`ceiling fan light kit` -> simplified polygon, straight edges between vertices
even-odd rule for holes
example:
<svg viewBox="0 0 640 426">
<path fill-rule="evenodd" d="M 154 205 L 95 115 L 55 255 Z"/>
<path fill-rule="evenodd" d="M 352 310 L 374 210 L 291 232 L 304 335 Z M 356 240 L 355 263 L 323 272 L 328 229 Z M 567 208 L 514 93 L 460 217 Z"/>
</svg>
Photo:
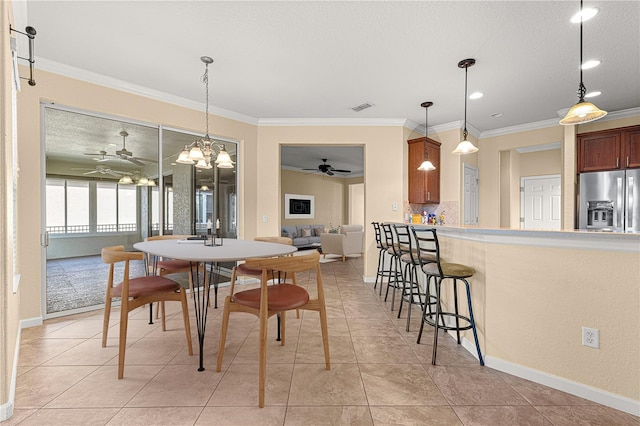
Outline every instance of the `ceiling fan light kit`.
<svg viewBox="0 0 640 426">
<path fill-rule="evenodd" d="M 579 17 L 577 18 L 580 24 L 580 81 L 577 93 L 579 99 L 577 104 L 570 108 L 565 117 L 560 120 L 559 124 L 564 125 L 572 125 L 591 122 L 601 118 L 607 115 L 606 111 L 600 109 L 592 103 L 584 101 L 586 90 L 583 81 L 583 23 L 586 19 L 583 12 L 583 0 L 580 0 L 580 10 Z"/>
<path fill-rule="evenodd" d="M 474 153 L 479 150 L 472 142 L 468 141 L 467 120 L 467 90 L 468 68 L 475 64 L 475 59 L 470 58 L 462 60 L 458 64 L 458 68 L 465 68 L 465 86 L 464 109 L 464 121 L 463 140 L 457 145 L 452 154 L 457 155 L 464 155 Z"/>
<path fill-rule="evenodd" d="M 199 59 L 205 64 L 205 72 L 201 79 L 205 84 L 206 89 L 205 106 L 206 131 L 205 136 L 185 146 L 183 150 L 179 155 L 176 161 L 176 163 L 194 165 L 199 169 L 210 169 L 213 167 L 211 163 L 214 156 L 216 157 L 215 163 L 218 168 L 234 168 L 234 163 L 225 148 L 224 144 L 213 140 L 209 135 L 209 89 L 208 66 L 214 62 L 212 58 L 207 56 L 203 56 Z"/>
</svg>

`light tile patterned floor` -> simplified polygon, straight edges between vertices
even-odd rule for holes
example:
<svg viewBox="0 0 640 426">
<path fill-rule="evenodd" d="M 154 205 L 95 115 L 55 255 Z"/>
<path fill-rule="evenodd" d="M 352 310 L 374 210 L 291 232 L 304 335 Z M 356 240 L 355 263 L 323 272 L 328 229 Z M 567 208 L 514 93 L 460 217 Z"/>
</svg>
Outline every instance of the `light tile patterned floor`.
<svg viewBox="0 0 640 426">
<path fill-rule="evenodd" d="M 204 352 L 206 371 L 197 372 L 198 355 L 188 356 L 178 306 L 169 307 L 168 331 L 162 332 L 159 322 L 149 326 L 147 309 L 131 314 L 124 380 L 116 380 L 118 315 L 112 316 L 108 347 L 101 349 L 102 310 L 46 321 L 43 326 L 23 330 L 18 373 L 15 416 L 2 425 L 323 425 L 369 425 L 400 424 L 427 425 L 640 425 L 636 417 L 481 366 L 472 356 L 448 337 L 440 337 L 437 367 L 430 364 L 432 330 L 428 331 L 420 345 L 415 344 L 419 320 L 416 314 L 410 332 L 405 332 L 405 317 L 398 319 L 371 285 L 362 283 L 362 259 L 345 261 L 322 264 L 328 307 L 332 369 L 325 371 L 317 313 L 303 313 L 300 319 L 290 314 L 287 318 L 287 344 L 283 348 L 275 340 L 275 319 L 270 325 L 266 408 L 257 408 L 257 320 L 248 314 L 232 315 L 222 373 L 215 372 L 221 310 L 210 310 Z M 308 282 L 309 275 L 299 278 L 302 285 Z M 197 336 L 192 312 L 192 335 Z M 220 289 L 223 298 L 228 289 Z"/>
</svg>

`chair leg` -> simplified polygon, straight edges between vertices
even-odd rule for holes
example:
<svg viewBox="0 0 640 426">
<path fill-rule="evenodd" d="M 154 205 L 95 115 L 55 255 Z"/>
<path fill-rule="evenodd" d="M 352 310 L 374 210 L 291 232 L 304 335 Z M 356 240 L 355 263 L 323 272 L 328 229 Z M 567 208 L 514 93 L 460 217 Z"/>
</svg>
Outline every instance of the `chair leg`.
<svg viewBox="0 0 640 426">
<path fill-rule="evenodd" d="M 286 327 L 286 311 L 282 311 L 280 314 L 280 328 L 281 340 L 280 345 L 283 346 L 285 345 Z"/>
<path fill-rule="evenodd" d="M 190 326 L 189 313 L 186 294 L 185 289 L 180 289 L 181 298 L 181 302 L 183 315 L 183 319 L 187 341 L 188 347 L 188 352 L 191 357 L 193 354 L 192 338 L 191 333 Z"/>
<path fill-rule="evenodd" d="M 106 347 L 107 338 L 110 318 L 110 315 L 112 300 L 110 293 L 106 297 L 105 301 L 104 314 L 103 326 L 102 341 L 102 348 Z"/>
<path fill-rule="evenodd" d="M 222 321 L 221 328 L 221 334 L 219 340 L 219 348 L 216 367 L 216 371 L 219 372 L 221 371 L 222 363 L 223 359 L 226 340 L 229 321 L 230 307 L 231 300 L 231 296 L 226 296 L 223 311 Z"/>
<path fill-rule="evenodd" d="M 119 342 L 118 365 L 118 379 L 123 379 L 126 346 L 126 342 L 128 322 L 128 303 L 125 297 L 122 301 L 121 306 L 120 325 Z"/>
<path fill-rule="evenodd" d="M 162 308 L 162 330 L 163 332 L 166 331 L 166 324 L 165 305 L 165 301 L 161 301 L 160 303 Z"/>
<path fill-rule="evenodd" d="M 268 319 L 266 310 L 260 313 L 259 348 L 259 407 L 263 408 L 265 405 L 266 371 L 266 362 L 267 348 L 266 344 L 267 340 L 267 333 L 268 329 L 267 325 Z"/>
<path fill-rule="evenodd" d="M 323 302 L 322 304 L 320 304 L 319 312 L 322 336 L 326 370 L 330 370 L 330 357 L 329 346 L 328 329 L 327 320 L 326 307 Z"/>
<path fill-rule="evenodd" d="M 460 330 L 459 319 L 458 300 L 457 289 L 457 279 L 454 278 L 453 281 L 454 304 L 455 314 L 455 319 L 457 338 L 457 344 L 461 344 Z"/>
</svg>

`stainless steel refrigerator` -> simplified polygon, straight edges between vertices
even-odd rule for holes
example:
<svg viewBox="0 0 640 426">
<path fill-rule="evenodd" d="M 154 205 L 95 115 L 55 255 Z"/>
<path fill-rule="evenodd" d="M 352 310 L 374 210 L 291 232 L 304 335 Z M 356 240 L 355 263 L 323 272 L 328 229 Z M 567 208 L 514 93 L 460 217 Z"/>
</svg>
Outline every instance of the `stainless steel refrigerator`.
<svg viewBox="0 0 640 426">
<path fill-rule="evenodd" d="M 630 169 L 613 171 L 582 173 L 579 180 L 579 229 L 616 232 L 640 232 L 640 169 Z"/>
</svg>

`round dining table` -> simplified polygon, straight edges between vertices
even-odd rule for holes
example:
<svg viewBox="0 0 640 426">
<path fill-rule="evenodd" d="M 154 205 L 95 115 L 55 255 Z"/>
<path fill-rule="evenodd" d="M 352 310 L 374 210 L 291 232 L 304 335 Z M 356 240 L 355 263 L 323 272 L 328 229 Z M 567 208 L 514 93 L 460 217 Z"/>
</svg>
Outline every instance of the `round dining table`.
<svg viewBox="0 0 640 426">
<path fill-rule="evenodd" d="M 260 241 L 220 238 L 212 239 L 206 240 L 176 239 L 168 239 L 140 242 L 133 244 L 134 248 L 148 255 L 173 259 L 186 260 L 191 262 L 191 274 L 194 285 L 194 306 L 198 333 L 199 349 L 199 371 L 204 371 L 203 360 L 203 349 L 211 284 L 213 284 L 217 299 L 217 291 L 219 276 L 219 263 L 243 260 L 250 258 L 263 258 L 287 255 L 297 251 L 297 248 L 291 245 Z M 202 269 L 205 273 L 199 274 Z M 199 265 L 204 265 L 203 270 Z"/>
</svg>

